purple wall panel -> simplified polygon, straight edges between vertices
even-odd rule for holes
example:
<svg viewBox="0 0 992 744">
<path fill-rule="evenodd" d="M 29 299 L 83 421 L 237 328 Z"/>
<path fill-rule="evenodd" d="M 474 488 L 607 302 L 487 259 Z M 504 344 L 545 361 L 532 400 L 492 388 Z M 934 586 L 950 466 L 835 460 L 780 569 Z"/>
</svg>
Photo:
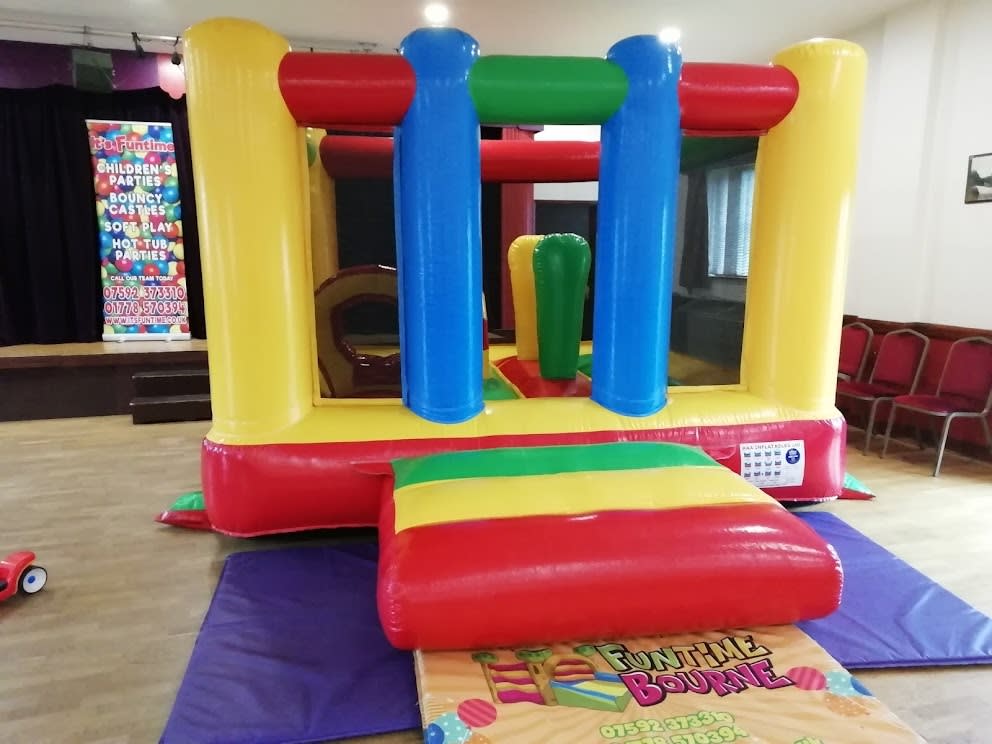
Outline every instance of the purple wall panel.
<svg viewBox="0 0 992 744">
<path fill-rule="evenodd" d="M 32 88 L 50 85 L 73 85 L 72 47 L 59 45 L 0 40 L 0 88 Z M 128 90 L 161 87 L 178 99 L 183 93 L 182 68 L 171 64 L 169 55 L 148 54 L 140 59 L 133 51 L 121 50 L 110 50 L 113 67 L 113 84 L 115 90 Z"/>
</svg>

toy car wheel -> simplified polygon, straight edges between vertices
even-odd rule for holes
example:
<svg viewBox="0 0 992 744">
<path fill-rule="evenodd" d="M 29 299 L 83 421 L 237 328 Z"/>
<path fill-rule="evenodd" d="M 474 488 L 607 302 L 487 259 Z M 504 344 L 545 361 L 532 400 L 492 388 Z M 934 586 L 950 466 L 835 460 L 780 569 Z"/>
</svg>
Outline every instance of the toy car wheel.
<svg viewBox="0 0 992 744">
<path fill-rule="evenodd" d="M 29 594 L 40 592 L 47 582 L 47 571 L 43 568 L 39 566 L 29 566 L 21 576 L 19 585 L 22 593 Z"/>
</svg>

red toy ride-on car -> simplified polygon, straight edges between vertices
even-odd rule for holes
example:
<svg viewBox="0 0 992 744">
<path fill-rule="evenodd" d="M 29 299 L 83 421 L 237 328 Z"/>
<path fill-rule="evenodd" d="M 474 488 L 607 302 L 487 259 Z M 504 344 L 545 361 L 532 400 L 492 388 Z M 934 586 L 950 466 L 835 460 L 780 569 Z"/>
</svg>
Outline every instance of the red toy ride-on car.
<svg viewBox="0 0 992 744">
<path fill-rule="evenodd" d="M 4 559 L 0 561 L 0 601 L 6 600 L 19 591 L 24 594 L 30 595 L 39 592 L 45 585 L 47 581 L 47 571 L 40 566 L 32 564 L 36 557 L 35 553 L 28 551 L 19 551 L 9 555 Z"/>
</svg>

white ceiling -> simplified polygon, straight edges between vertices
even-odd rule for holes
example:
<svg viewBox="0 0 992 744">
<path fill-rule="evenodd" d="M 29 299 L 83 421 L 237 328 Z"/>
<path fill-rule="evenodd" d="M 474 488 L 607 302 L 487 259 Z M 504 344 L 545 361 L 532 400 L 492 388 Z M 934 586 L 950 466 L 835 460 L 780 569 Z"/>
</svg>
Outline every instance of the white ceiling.
<svg viewBox="0 0 992 744">
<path fill-rule="evenodd" d="M 840 36 L 902 4 L 907 0 L 447 0 L 451 10 L 450 24 L 475 35 L 484 53 L 604 55 L 612 43 L 628 35 L 655 32 L 665 26 L 681 27 L 684 56 L 689 60 L 764 62 L 779 48 L 814 36 Z M 191 23 L 219 15 L 253 18 L 293 39 L 318 42 L 373 42 L 386 50 L 396 47 L 407 32 L 423 24 L 421 13 L 425 0 L 109 0 L 0 0 L 0 37 L 63 43 L 81 43 L 80 34 L 60 33 L 54 26 L 89 26 L 95 31 L 90 40 L 97 46 L 130 46 L 126 37 L 99 37 L 103 29 L 162 36 L 178 34 Z M 47 24 L 49 28 L 30 31 L 3 23 L 12 20 Z"/>
</svg>

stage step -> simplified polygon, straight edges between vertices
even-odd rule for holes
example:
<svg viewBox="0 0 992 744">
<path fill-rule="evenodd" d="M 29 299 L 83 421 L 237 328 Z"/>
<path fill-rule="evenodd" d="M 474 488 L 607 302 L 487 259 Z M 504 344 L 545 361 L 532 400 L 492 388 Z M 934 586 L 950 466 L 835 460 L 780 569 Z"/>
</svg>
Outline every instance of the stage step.
<svg viewBox="0 0 992 744">
<path fill-rule="evenodd" d="M 209 394 L 210 390 L 208 369 L 204 366 L 195 368 L 167 369 L 137 372 L 132 377 L 134 394 L 135 398 Z"/>
<path fill-rule="evenodd" d="M 134 424 L 148 424 L 185 421 L 197 421 L 210 420 L 212 415 L 209 393 L 154 396 L 143 396 L 134 398 L 131 403 L 131 411 Z"/>
</svg>

